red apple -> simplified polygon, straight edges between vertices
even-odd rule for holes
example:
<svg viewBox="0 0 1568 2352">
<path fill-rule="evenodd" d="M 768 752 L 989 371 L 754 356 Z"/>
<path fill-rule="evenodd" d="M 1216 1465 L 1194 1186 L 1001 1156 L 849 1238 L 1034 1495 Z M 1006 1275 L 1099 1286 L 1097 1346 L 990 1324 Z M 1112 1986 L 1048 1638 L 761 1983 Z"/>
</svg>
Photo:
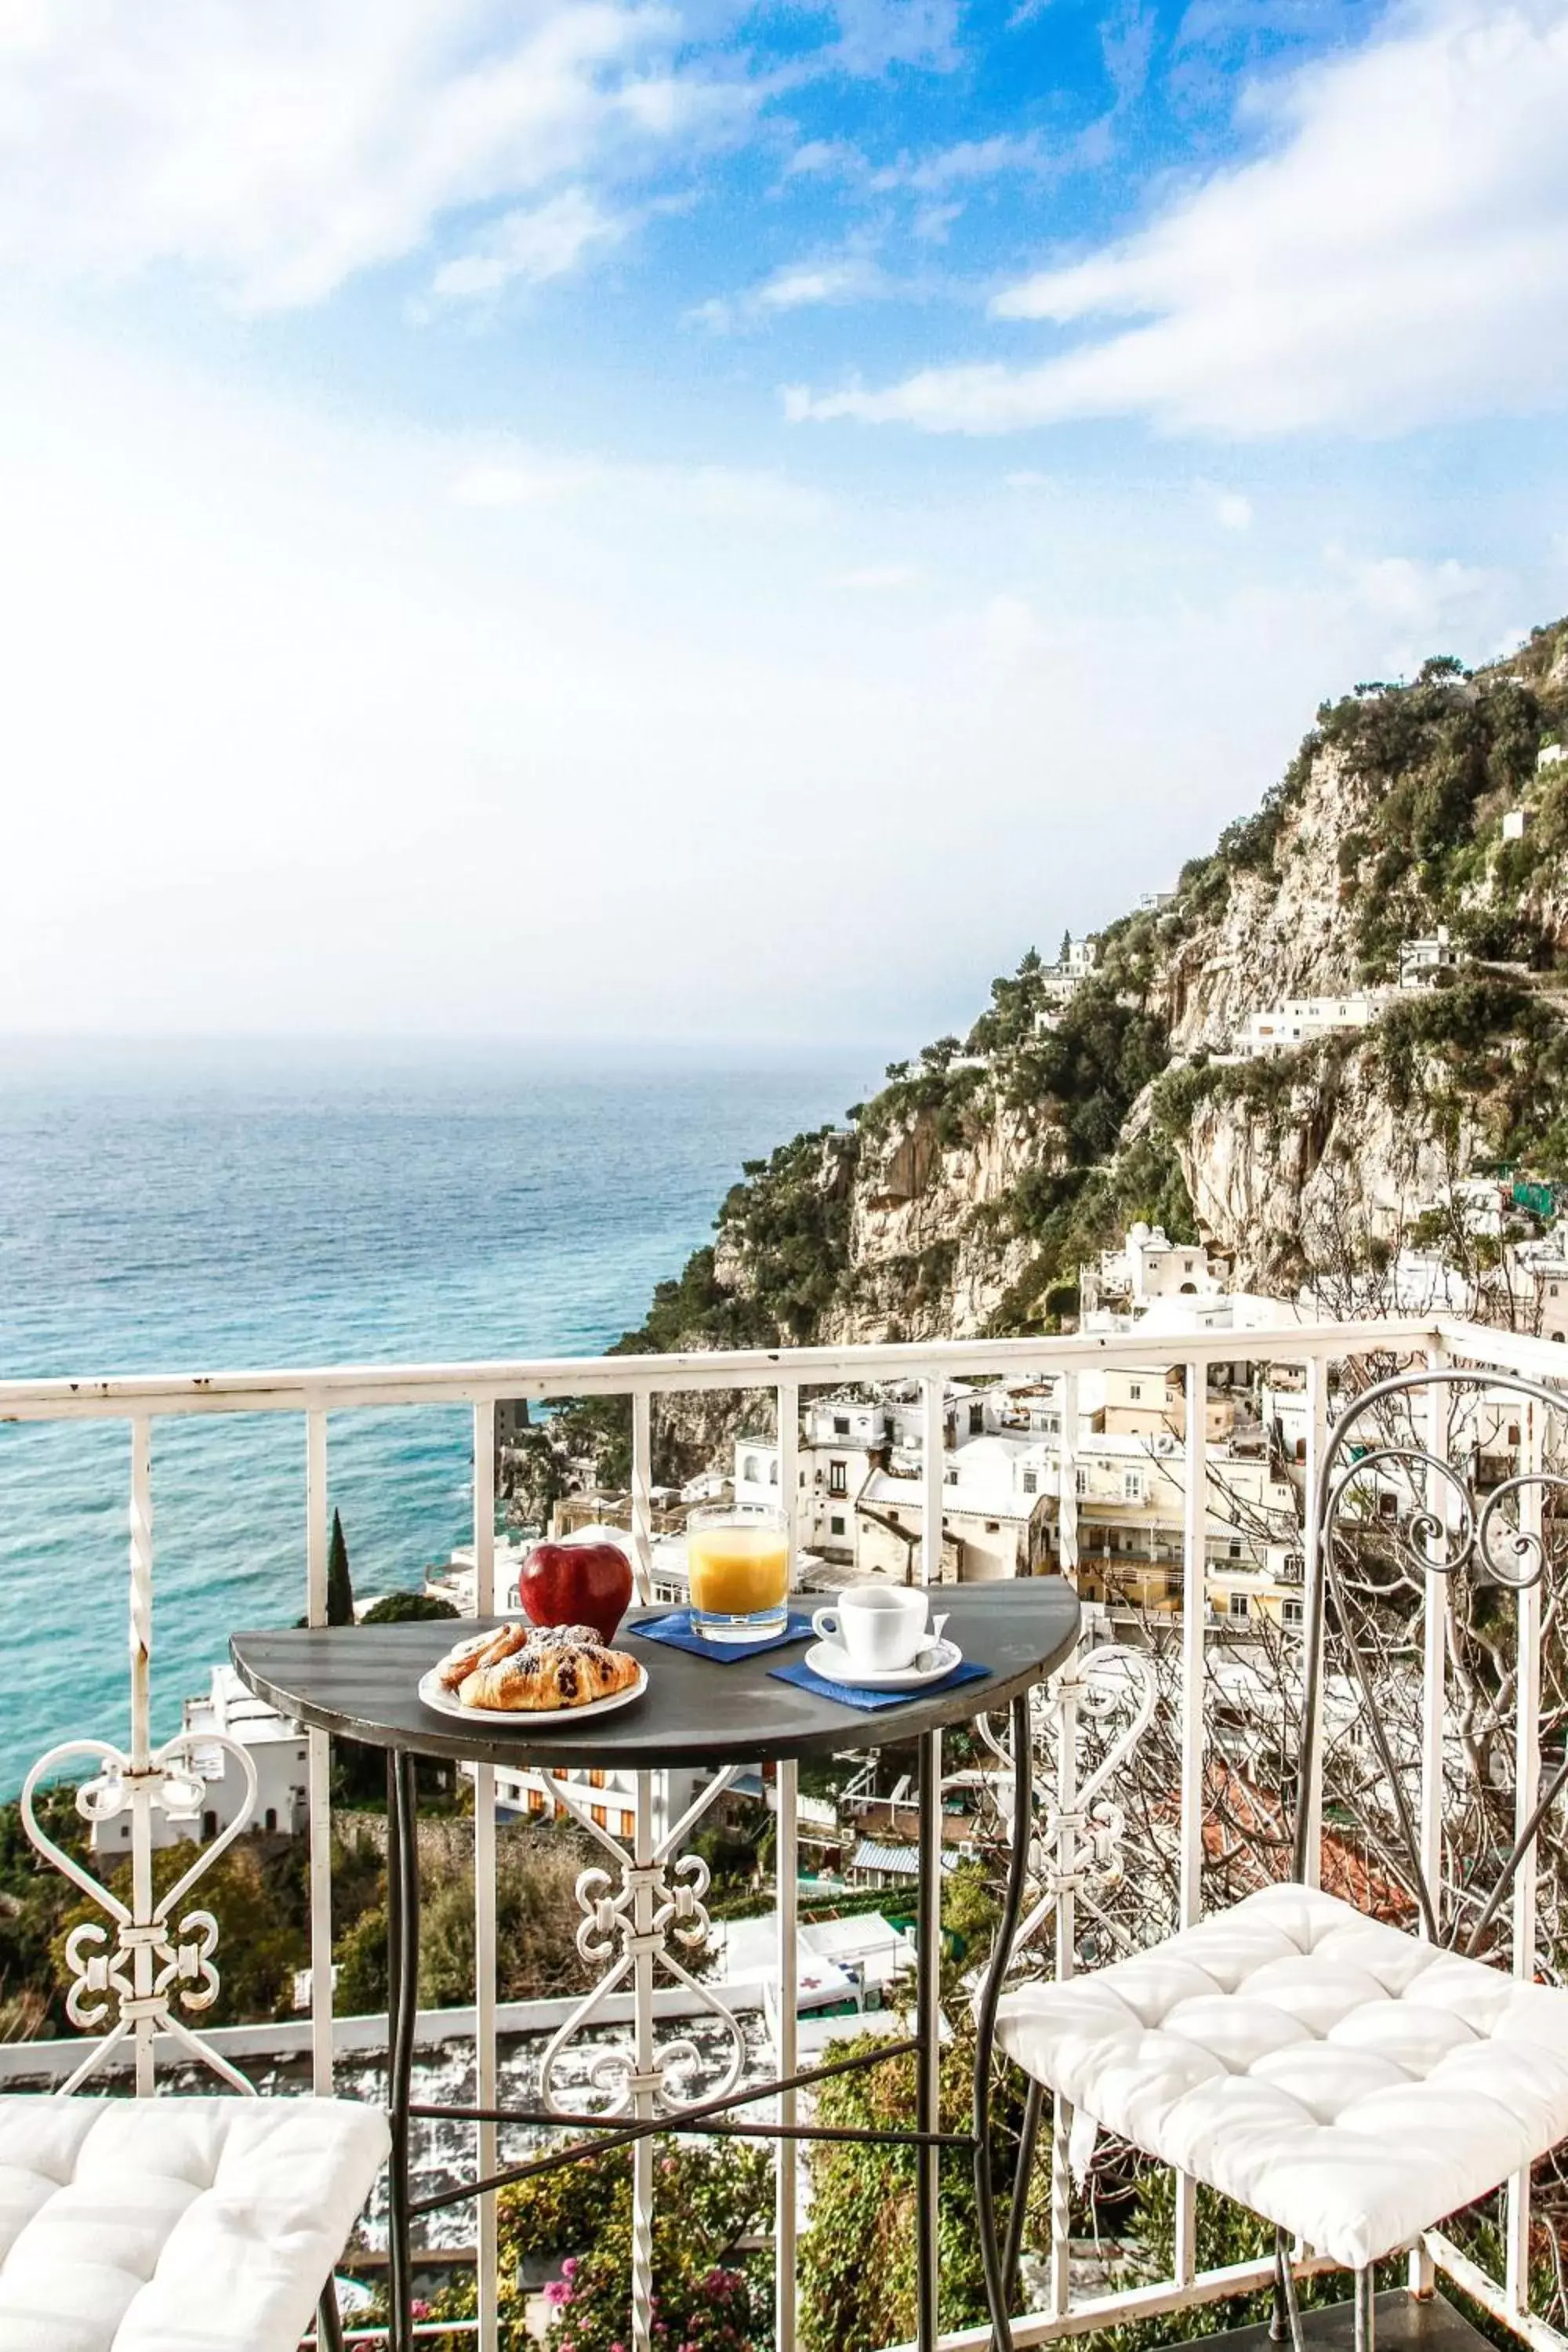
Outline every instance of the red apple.
<svg viewBox="0 0 1568 2352">
<path fill-rule="evenodd" d="M 591 1625 L 606 1643 L 611 1643 L 633 1593 L 634 1579 L 627 1555 L 618 1545 L 605 1540 L 579 1544 L 546 1541 L 536 1544 L 521 1571 L 519 1592 L 524 1612 L 536 1625 L 579 1624 Z"/>
</svg>

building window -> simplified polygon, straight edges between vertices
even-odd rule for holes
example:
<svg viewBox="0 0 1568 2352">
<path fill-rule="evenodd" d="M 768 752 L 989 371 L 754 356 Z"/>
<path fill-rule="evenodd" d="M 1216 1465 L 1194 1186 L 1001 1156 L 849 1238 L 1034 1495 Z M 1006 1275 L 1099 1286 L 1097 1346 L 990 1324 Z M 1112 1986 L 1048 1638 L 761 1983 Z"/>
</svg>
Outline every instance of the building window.
<svg viewBox="0 0 1568 2352">
<path fill-rule="evenodd" d="M 1142 1397 L 1142 1382 L 1135 1381 L 1131 1383 L 1130 1390 L 1131 1402 L 1141 1402 Z"/>
<path fill-rule="evenodd" d="M 1089 1473 L 1087 1468 L 1081 1466 L 1075 1469 L 1075 1493 L 1080 1498 L 1087 1496 L 1089 1490 Z"/>
<path fill-rule="evenodd" d="M 769 1484 L 775 1486 L 779 1485 L 779 1467 L 777 1460 L 770 1461 L 769 1475 Z"/>
<path fill-rule="evenodd" d="M 1227 1557 L 1235 1561 L 1243 1558 L 1243 1545 L 1240 1538 L 1232 1538 L 1227 1543 Z"/>
<path fill-rule="evenodd" d="M 264 1828 L 267 1833 L 275 1833 L 278 1826 L 278 1819 L 276 1808 L 269 1807 L 266 1809 L 264 1819 Z"/>
<path fill-rule="evenodd" d="M 984 1422 L 984 1406 L 982 1402 L 972 1402 L 969 1407 L 969 1432 L 972 1436 L 977 1436 L 983 1433 Z"/>
<path fill-rule="evenodd" d="M 1026 1469 L 1022 1475 L 1022 1489 L 1026 1494 L 1034 1495 L 1037 1490 L 1037 1473 L 1031 1469 Z"/>
<path fill-rule="evenodd" d="M 607 1825 L 607 1809 L 601 1805 L 595 1805 L 590 1808 L 590 1817 L 595 1826 L 605 1829 Z"/>
<path fill-rule="evenodd" d="M 833 1516 L 829 1520 L 830 1534 L 841 1537 L 846 1533 L 846 1521 L 842 1516 Z"/>
<path fill-rule="evenodd" d="M 841 1460 L 831 1460 L 829 1467 L 829 1492 L 831 1496 L 843 1496 L 847 1495 L 847 1464 Z"/>
<path fill-rule="evenodd" d="M 1126 1470 L 1123 1475 L 1123 1499 L 1138 1503 L 1143 1496 L 1142 1473 L 1135 1470 Z"/>
<path fill-rule="evenodd" d="M 542 1790 L 532 1789 L 528 1791 L 527 1809 L 531 1815 L 539 1815 L 544 1812 L 546 1805 L 546 1799 Z"/>
<path fill-rule="evenodd" d="M 604 1789 L 606 1784 L 606 1773 L 602 1769 L 590 1769 L 587 1775 L 589 1785 L 595 1789 Z"/>
<path fill-rule="evenodd" d="M 1000 1523 L 994 1520 L 986 1520 L 985 1525 L 985 1532 L 995 1533 L 1000 1531 Z"/>
<path fill-rule="evenodd" d="M 850 1422 L 847 1415 L 835 1415 L 833 1424 L 834 1434 L 837 1436 L 847 1436 L 850 1433 Z"/>
<path fill-rule="evenodd" d="M 1250 1611 L 1249 1598 L 1246 1593 L 1231 1592 L 1228 1601 L 1228 1613 L 1231 1621 L 1237 1622 L 1246 1622 L 1249 1618 Z"/>
<path fill-rule="evenodd" d="M 1300 1627 L 1304 1622 L 1304 1604 L 1300 1599 L 1289 1598 L 1282 1602 L 1281 1616 L 1283 1624 L 1289 1627 Z"/>
<path fill-rule="evenodd" d="M 748 1483 L 755 1483 L 759 1476 L 759 1462 L 756 1454 L 748 1454 L 742 1460 L 742 1479 Z"/>
</svg>

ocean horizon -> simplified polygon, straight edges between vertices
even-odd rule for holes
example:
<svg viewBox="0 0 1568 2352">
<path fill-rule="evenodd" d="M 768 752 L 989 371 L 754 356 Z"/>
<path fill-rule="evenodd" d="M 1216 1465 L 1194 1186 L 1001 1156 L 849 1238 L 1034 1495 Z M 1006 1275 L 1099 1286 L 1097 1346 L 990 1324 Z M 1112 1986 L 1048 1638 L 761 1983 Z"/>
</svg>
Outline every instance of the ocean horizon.
<svg viewBox="0 0 1568 2352">
<path fill-rule="evenodd" d="M 506 1040 L 79 1040 L 0 1039 L 0 1378 L 22 1378 L 597 1354 L 641 1320 L 655 1288 L 701 1243 L 741 1167 L 801 1129 L 836 1119 L 878 1079 L 878 1050 L 524 1045 Z M 13 1796 L 33 1759 L 59 1739 L 125 1738 L 129 1444 L 125 1423 L 0 1425 L 0 1570 L 8 1604 L 0 1796 Z M 304 1607 L 304 1419 L 281 1413 L 155 1424 L 153 1443 L 155 1721 L 165 1737 L 237 1627 L 293 1622 Z M 466 1409 L 411 1408 L 331 1416 L 329 1498 L 342 1515 L 358 1595 L 412 1588 L 472 1531 L 471 1423 Z"/>
</svg>

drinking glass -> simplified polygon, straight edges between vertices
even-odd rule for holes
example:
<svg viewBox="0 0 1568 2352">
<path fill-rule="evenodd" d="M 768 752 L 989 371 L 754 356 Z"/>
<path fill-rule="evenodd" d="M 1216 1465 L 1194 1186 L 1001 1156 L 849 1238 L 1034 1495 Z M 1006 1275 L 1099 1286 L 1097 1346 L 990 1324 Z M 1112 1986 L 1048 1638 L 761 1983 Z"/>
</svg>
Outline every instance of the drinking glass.
<svg viewBox="0 0 1568 2352">
<path fill-rule="evenodd" d="M 776 1637 L 787 1623 L 790 1553 L 788 1523 L 784 1513 L 774 1507 L 731 1504 L 704 1507 L 692 1512 L 688 1518 L 688 1549 L 691 1623 L 695 1632 L 715 1643 L 755 1642 Z"/>
</svg>

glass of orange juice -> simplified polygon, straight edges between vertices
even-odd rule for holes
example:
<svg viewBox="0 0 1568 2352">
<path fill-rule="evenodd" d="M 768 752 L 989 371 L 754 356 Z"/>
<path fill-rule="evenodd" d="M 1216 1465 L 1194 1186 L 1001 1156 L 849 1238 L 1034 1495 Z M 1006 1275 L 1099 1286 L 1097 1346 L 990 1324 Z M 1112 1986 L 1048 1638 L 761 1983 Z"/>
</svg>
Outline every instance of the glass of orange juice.
<svg viewBox="0 0 1568 2352">
<path fill-rule="evenodd" d="M 790 1558 L 788 1522 L 783 1511 L 771 1507 L 733 1504 L 705 1507 L 691 1513 L 688 1521 L 688 1549 L 691 1623 L 694 1631 L 714 1643 L 763 1642 L 782 1633 L 786 1625 Z"/>
</svg>

